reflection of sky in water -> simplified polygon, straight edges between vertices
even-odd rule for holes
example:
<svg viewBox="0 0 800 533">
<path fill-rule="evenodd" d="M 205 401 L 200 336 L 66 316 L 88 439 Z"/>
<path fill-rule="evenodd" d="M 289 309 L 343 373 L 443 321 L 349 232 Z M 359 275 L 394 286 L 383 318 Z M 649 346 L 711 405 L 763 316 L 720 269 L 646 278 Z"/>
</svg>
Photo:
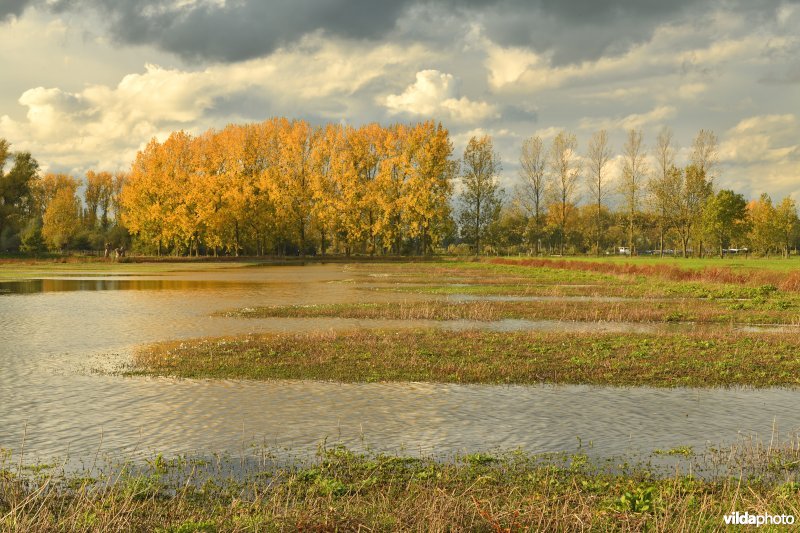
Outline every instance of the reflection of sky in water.
<svg viewBox="0 0 800 533">
<path fill-rule="evenodd" d="M 251 443 L 277 444 L 312 451 L 324 437 L 358 447 L 363 442 L 381 450 L 438 451 L 522 447 L 534 452 L 574 450 L 579 437 L 585 445 L 591 441 L 593 453 L 605 455 L 735 440 L 739 431 L 769 436 L 774 421 L 782 433 L 800 429 L 799 392 L 792 390 L 687 390 L 619 389 L 565 386 L 464 386 L 433 384 L 345 384 L 310 382 L 258 382 L 124 378 L 87 372 L 110 359 L 126 358 L 134 344 L 165 339 L 236 333 L 402 325 L 397 321 L 265 319 L 253 320 L 209 316 L 212 312 L 244 306 L 406 300 L 415 296 L 357 290 L 355 284 L 335 282 L 353 277 L 339 265 L 218 270 L 153 276 L 41 281 L 42 292 L 0 295 L 0 447 L 18 449 L 25 433 L 27 455 L 32 458 L 69 454 L 74 458 L 88 457 L 101 447 L 110 451 L 152 450 L 161 452 L 238 450 Z M 542 322 L 535 329 L 585 329 L 586 325 Z M 506 321 L 491 326 L 496 329 L 525 329 L 532 326 L 524 321 Z M 630 325 L 604 324 L 611 331 L 626 330 Z M 472 327 L 477 323 L 459 322 L 446 327 Z"/>
</svg>

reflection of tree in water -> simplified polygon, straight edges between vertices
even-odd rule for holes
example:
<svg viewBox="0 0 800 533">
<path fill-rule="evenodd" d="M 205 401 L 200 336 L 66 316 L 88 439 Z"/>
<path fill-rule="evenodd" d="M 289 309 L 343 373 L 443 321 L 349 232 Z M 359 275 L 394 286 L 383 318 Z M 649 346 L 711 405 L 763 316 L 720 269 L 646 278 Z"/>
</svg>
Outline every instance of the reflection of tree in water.
<svg viewBox="0 0 800 533">
<path fill-rule="evenodd" d="M 117 279 L 35 279 L 0 283 L 0 294 L 27 294 L 57 292 L 90 291 L 104 291 L 127 290 L 139 291 L 154 290 L 193 290 L 220 287 L 230 287 L 236 285 L 226 282 L 190 280 L 152 280 L 130 279 L 121 280 Z"/>
</svg>

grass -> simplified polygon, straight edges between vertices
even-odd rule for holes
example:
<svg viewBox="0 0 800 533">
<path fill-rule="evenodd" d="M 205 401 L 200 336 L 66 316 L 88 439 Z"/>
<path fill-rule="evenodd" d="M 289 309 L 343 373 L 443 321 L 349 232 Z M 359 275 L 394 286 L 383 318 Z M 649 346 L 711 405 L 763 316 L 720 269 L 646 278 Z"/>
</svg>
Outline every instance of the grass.
<svg viewBox="0 0 800 533">
<path fill-rule="evenodd" d="M 799 298 L 790 282 L 799 271 L 788 274 L 774 270 L 758 269 L 747 271 L 728 268 L 690 269 L 667 263 L 653 263 L 648 265 L 569 259 L 537 259 L 529 260 L 487 259 L 480 262 L 441 263 L 434 265 L 381 265 L 368 270 L 362 265 L 354 265 L 349 268 L 363 276 L 360 281 L 366 288 L 433 294 L 471 293 L 476 294 L 523 294 L 605 296 L 611 295 L 644 298 L 659 298 L 675 296 L 703 298 L 754 298 L 769 293 L 778 293 L 781 297 Z"/>
<path fill-rule="evenodd" d="M 800 270 L 796 269 L 756 268 L 748 269 L 717 265 L 700 268 L 686 268 L 674 263 L 639 263 L 557 259 L 489 259 L 492 264 L 542 268 L 553 268 L 565 270 L 584 271 L 622 276 L 642 276 L 673 281 L 694 281 L 746 285 L 772 285 L 781 290 L 800 291 Z"/>
<path fill-rule="evenodd" d="M 717 256 L 701 258 L 686 258 L 671 256 L 660 257 L 656 256 L 618 256 L 571 256 L 563 258 L 543 258 L 545 259 L 578 261 L 617 264 L 642 265 L 664 265 L 677 266 L 687 269 L 697 269 L 722 267 L 737 270 L 764 270 L 785 271 L 800 268 L 798 256 L 787 258 L 776 256 L 771 257 L 741 256 L 720 258 Z M 512 256 L 507 259 L 521 259 Z"/>
<path fill-rule="evenodd" d="M 337 333 L 252 335 L 244 337 L 160 343 L 139 349 L 129 375 L 162 375 L 192 378 L 307 379 L 348 382 L 415 381 L 463 383 L 504 383 L 527 384 L 547 383 L 661 387 L 794 386 L 800 384 L 800 337 L 769 334 L 716 333 L 672 334 L 578 334 L 514 332 L 499 333 L 482 331 L 405 330 Z"/>
<path fill-rule="evenodd" d="M 723 516 L 733 511 L 799 516 L 800 510 L 800 486 L 797 482 L 799 453 L 794 443 L 778 448 L 746 450 L 746 468 L 706 480 L 676 470 L 670 475 L 661 475 L 648 463 L 633 465 L 596 461 L 582 454 L 533 455 L 520 452 L 461 454 L 444 463 L 430 458 L 355 452 L 342 447 L 321 448 L 315 459 L 275 466 L 259 465 L 245 472 L 226 472 L 224 465 L 215 467 L 211 477 L 196 475 L 203 463 L 157 457 L 136 468 L 126 462 L 99 475 L 67 474 L 49 471 L 28 477 L 6 467 L 0 476 L 0 529 L 7 531 L 118 531 L 122 530 L 178 532 L 221 531 L 495 531 L 714 531 L 724 529 Z M 731 465 L 731 455 L 722 457 Z"/>
<path fill-rule="evenodd" d="M 358 319 L 426 320 L 448 321 L 453 320 L 494 321 L 507 319 L 572 321 L 589 323 L 604 322 L 652 322 L 661 323 L 694 322 L 704 324 L 772 324 L 795 325 L 800 324 L 800 299 L 772 299 L 761 298 L 747 301 L 724 301 L 683 299 L 667 301 L 592 301 L 563 299 L 523 301 L 468 301 L 464 302 L 430 301 L 386 303 L 360 303 L 251 307 L 220 313 L 222 316 L 252 318 L 317 318 L 328 317 Z"/>
</svg>

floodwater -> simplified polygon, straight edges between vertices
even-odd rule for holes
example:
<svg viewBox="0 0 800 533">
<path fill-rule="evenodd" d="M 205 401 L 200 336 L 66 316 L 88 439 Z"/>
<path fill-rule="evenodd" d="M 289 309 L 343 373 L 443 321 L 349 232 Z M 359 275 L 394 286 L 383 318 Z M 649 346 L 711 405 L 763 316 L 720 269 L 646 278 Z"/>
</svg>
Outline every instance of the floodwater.
<svg viewBox="0 0 800 533">
<path fill-rule="evenodd" d="M 267 331 L 297 331 L 419 325 L 454 328 L 586 330 L 587 324 L 546 321 L 456 322 L 451 323 L 334 319 L 244 319 L 211 315 L 219 311 L 250 306 L 408 300 L 417 296 L 358 290 L 358 275 L 339 264 L 299 267 L 228 268 L 159 275 L 56 276 L 0 285 L 0 447 L 18 452 L 24 446 L 26 461 L 68 457 L 79 463 L 99 451 L 123 454 L 135 452 L 188 453 L 233 452 L 254 444 L 291 448 L 295 452 L 312 451 L 325 439 L 355 447 L 368 446 L 374 450 L 437 453 L 519 447 L 532 452 L 571 451 L 580 441 L 598 456 L 647 453 L 659 448 L 732 442 L 743 434 L 769 438 L 775 426 L 783 436 L 800 430 L 800 391 L 793 389 L 663 389 L 574 386 L 470 386 L 439 384 L 349 384 L 295 381 L 180 380 L 164 378 L 122 377 L 98 371 L 126 362 L 136 345 L 160 340 Z M 646 331 L 655 325 L 608 323 L 590 326 L 607 331 Z"/>
</svg>

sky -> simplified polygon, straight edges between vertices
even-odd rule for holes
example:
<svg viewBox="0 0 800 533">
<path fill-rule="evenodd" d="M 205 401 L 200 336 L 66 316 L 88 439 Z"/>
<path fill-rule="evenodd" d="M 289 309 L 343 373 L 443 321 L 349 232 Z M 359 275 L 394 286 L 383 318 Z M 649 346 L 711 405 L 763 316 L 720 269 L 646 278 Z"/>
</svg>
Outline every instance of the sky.
<svg viewBox="0 0 800 533">
<path fill-rule="evenodd" d="M 458 156 L 471 136 L 490 134 L 502 161 L 501 184 L 510 192 L 517 180 L 522 140 L 536 134 L 548 142 L 562 129 L 577 135 L 579 154 L 584 154 L 593 131 L 608 129 L 615 153 L 620 154 L 627 129 L 640 128 L 650 149 L 662 127 L 670 127 L 679 146 L 678 164 L 686 163 L 693 138 L 701 128 L 713 130 L 720 140 L 716 184 L 754 198 L 765 191 L 777 199 L 789 194 L 800 202 L 800 0 L 673 0 L 396 0 L 389 2 L 362 0 L 0 0 L 0 137 L 12 142 L 12 149 L 31 151 L 45 170 L 82 176 L 86 170 L 125 170 L 150 138 L 164 139 L 175 129 L 192 133 L 277 116 L 305 119 L 315 124 L 440 120 L 449 130 Z M 610 172 L 619 171 L 618 157 Z"/>
</svg>

